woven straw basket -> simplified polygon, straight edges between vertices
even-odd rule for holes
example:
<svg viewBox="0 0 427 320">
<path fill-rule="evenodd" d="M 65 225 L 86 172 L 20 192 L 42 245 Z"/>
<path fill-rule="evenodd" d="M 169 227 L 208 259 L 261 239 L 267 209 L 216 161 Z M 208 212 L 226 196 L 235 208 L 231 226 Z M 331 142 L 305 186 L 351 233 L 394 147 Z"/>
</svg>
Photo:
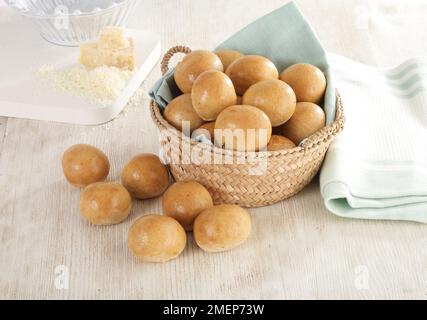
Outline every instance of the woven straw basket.
<svg viewBox="0 0 427 320">
<path fill-rule="evenodd" d="M 198 142 L 184 135 L 173 127 L 164 119 L 158 105 L 152 100 L 150 106 L 152 119 L 161 132 L 161 145 L 163 149 L 176 148 L 175 158 L 169 163 L 171 173 L 177 181 L 190 180 L 196 180 L 203 184 L 211 193 L 215 203 L 225 203 L 236 204 L 246 207 L 256 207 L 268 205 L 282 200 L 294 195 L 306 186 L 318 172 L 330 143 L 343 128 L 344 122 L 343 108 L 339 94 L 337 92 L 336 109 L 336 118 L 333 123 L 323 128 L 308 138 L 299 146 L 293 149 L 276 151 L 265 151 L 255 153 L 262 159 L 266 160 L 266 169 L 257 174 L 253 174 L 260 166 L 252 161 L 239 162 L 235 159 L 248 160 L 249 155 L 244 153 L 220 148 L 204 143 Z M 233 159 L 232 164 L 215 164 L 203 162 L 189 162 L 190 154 L 207 154 L 211 159 L 219 157 Z M 177 53 L 183 53 L 187 54 L 192 51 L 186 46 L 177 46 L 170 49 L 165 55 L 161 63 L 161 70 L 164 75 L 168 71 L 170 58 Z M 186 146 L 190 146 L 191 152 Z"/>
</svg>

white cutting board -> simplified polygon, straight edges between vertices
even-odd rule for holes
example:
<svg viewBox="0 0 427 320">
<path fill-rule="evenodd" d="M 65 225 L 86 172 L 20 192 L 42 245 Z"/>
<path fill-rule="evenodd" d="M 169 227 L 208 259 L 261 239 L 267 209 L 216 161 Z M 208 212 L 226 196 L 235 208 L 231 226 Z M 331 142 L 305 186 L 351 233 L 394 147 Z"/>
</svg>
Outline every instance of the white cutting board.
<svg viewBox="0 0 427 320">
<path fill-rule="evenodd" d="M 41 120 L 90 125 L 104 123 L 111 120 L 119 114 L 133 94 L 155 65 L 159 59 L 161 54 L 160 41 L 159 35 L 149 31 L 127 29 L 126 34 L 134 38 L 136 65 L 135 72 L 127 86 L 115 102 L 108 106 L 97 105 L 66 92 L 62 92 L 41 84 L 36 73 L 40 66 L 47 64 L 60 68 L 70 66 L 77 63 L 79 52 L 79 47 L 63 47 L 51 44 L 42 39 L 36 30 L 18 16 L 14 15 L 8 19 L 0 19 L 0 116 L 14 117 Z"/>
</svg>

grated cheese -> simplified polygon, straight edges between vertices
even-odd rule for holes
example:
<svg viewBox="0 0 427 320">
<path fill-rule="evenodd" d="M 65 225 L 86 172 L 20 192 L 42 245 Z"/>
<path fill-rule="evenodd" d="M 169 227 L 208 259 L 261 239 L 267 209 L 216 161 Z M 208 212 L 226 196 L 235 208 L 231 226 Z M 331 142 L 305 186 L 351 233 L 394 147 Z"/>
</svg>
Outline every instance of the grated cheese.
<svg viewBox="0 0 427 320">
<path fill-rule="evenodd" d="M 39 68 L 38 73 L 39 78 L 50 86 L 58 90 L 67 92 L 83 98 L 94 104 L 108 105 L 114 102 L 126 86 L 133 73 L 127 70 L 123 70 L 115 67 L 102 66 L 89 70 L 82 65 L 78 65 L 64 69 L 58 69 L 50 65 L 44 65 Z"/>
</svg>

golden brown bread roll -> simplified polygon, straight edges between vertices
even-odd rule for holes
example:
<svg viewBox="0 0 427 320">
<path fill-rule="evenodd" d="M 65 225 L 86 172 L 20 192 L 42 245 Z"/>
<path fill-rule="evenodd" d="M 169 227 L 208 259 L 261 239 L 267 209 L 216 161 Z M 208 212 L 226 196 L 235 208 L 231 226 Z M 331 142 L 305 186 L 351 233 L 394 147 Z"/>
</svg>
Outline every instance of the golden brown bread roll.
<svg viewBox="0 0 427 320">
<path fill-rule="evenodd" d="M 186 231 L 192 231 L 194 219 L 204 210 L 213 206 L 213 200 L 208 190 L 201 184 L 195 181 L 181 181 L 173 184 L 167 189 L 163 196 L 162 203 L 164 214 L 175 219 L 183 226 Z"/>
<path fill-rule="evenodd" d="M 296 104 L 296 98 L 295 94 L 290 86 L 281 80 L 271 79 L 273 80 L 265 80 L 258 82 L 247 89 L 247 90 L 243 96 L 243 104 L 255 106 L 265 112 L 270 119 L 273 127 L 281 125 L 290 119 L 295 110 Z"/>
<path fill-rule="evenodd" d="M 227 107 L 235 104 L 237 98 L 232 81 L 231 81 L 227 75 L 219 71 L 213 70 L 204 72 L 198 76 L 198 78 L 194 81 L 191 93 L 193 106 L 198 115 L 205 121 L 211 121 L 215 120 L 220 112 Z"/>
<path fill-rule="evenodd" d="M 252 85 L 260 81 L 270 79 L 278 79 L 279 74 L 276 67 L 271 61 L 264 57 L 256 55 L 247 55 L 249 56 L 244 56 L 236 60 L 227 68 L 226 73 L 229 76 L 233 83 L 237 94 L 242 96 L 246 90 Z"/>
<path fill-rule="evenodd" d="M 249 237 L 251 229 L 251 220 L 249 215 L 246 210 L 236 205 L 223 204 L 209 208 L 198 215 L 194 223 L 194 238 L 199 247 L 208 252 L 218 252 L 232 249 L 242 244 Z"/>
<path fill-rule="evenodd" d="M 107 156 L 100 150 L 90 145 L 84 144 L 76 144 L 67 149 L 64 153 L 62 159 L 62 164 L 63 172 L 68 182 L 77 187 L 81 188 L 95 182 L 103 181 L 107 176 L 109 172 L 110 166 Z"/>
<path fill-rule="evenodd" d="M 134 222 L 129 231 L 128 236 L 128 247 L 133 255 L 145 262 L 165 262 L 175 258 L 184 250 L 186 243 L 186 233 L 180 224 L 174 219 L 170 217 L 159 215 L 145 215 Z"/>
<path fill-rule="evenodd" d="M 183 121 L 188 121 L 190 124 L 190 133 L 195 129 L 201 126 L 205 122 L 199 116 L 193 108 L 191 94 L 182 94 L 171 101 L 167 106 L 164 112 L 164 116 L 167 121 L 178 130 L 182 131 Z"/>
<path fill-rule="evenodd" d="M 325 126 L 325 114 L 322 108 L 317 105 L 313 103 L 305 102 L 297 103 L 296 109 L 294 114 L 290 120 L 281 126 L 277 128 L 280 134 L 287 137 L 293 141 L 298 146 L 303 140 L 311 135 Z"/>
<path fill-rule="evenodd" d="M 130 213 L 132 201 L 129 192 L 121 185 L 117 183 L 107 182 L 99 182 L 88 185 L 82 192 L 80 198 L 80 212 L 90 223 L 97 225 L 110 225 L 119 223 L 126 219 Z"/>
<path fill-rule="evenodd" d="M 175 69 L 174 78 L 177 85 L 180 90 L 184 93 L 191 93 L 191 89 L 194 82 L 199 75 L 205 71 L 212 70 L 224 71 L 222 63 L 219 57 L 210 51 L 204 50 L 196 50 L 186 55 L 181 62 L 179 62 Z"/>
<path fill-rule="evenodd" d="M 159 157 L 153 154 L 140 154 L 131 159 L 124 168 L 121 175 L 121 180 L 123 185 L 130 193 L 134 198 L 141 199 L 146 199 L 160 196 L 165 191 L 169 184 L 169 177 L 167 168 L 161 161 Z"/>
<path fill-rule="evenodd" d="M 220 59 L 223 65 L 224 69 L 224 71 L 227 70 L 228 66 L 233 62 L 239 58 L 243 56 L 243 54 L 237 51 L 233 50 L 228 50 L 227 49 L 223 50 L 215 51 L 215 53 Z"/>
<path fill-rule="evenodd" d="M 291 149 L 296 147 L 295 143 L 293 142 L 289 139 L 283 136 L 277 135 L 272 135 L 270 140 L 267 146 L 267 150 L 270 151 L 277 151 L 282 150 Z"/>
<path fill-rule="evenodd" d="M 199 136 L 204 135 L 208 140 L 209 138 L 212 142 L 214 141 L 214 137 L 215 121 L 211 121 L 213 122 L 208 122 L 202 125 L 193 132 L 192 136 L 193 138 L 197 138 Z"/>
<path fill-rule="evenodd" d="M 228 149 L 243 151 L 257 151 L 265 147 L 270 140 L 272 131 L 271 123 L 267 115 L 261 110 L 255 107 L 247 105 L 235 105 L 227 108 L 220 113 L 215 123 L 215 144 L 222 147 L 223 146 Z"/>
<path fill-rule="evenodd" d="M 326 78 L 321 70 L 313 65 L 305 63 L 299 63 L 291 66 L 284 70 L 280 75 L 280 79 L 282 80 L 291 86 L 295 93 L 297 98 L 297 102 L 311 102 L 317 104 L 321 104 L 326 88 Z"/>
</svg>

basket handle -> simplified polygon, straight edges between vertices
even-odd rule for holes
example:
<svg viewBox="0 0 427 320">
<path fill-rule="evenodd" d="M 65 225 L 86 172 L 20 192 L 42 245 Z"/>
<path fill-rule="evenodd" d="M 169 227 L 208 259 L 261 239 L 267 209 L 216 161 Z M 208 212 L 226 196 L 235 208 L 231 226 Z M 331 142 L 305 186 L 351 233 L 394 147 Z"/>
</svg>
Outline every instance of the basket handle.
<svg viewBox="0 0 427 320">
<path fill-rule="evenodd" d="M 165 53 L 161 62 L 161 71 L 162 75 L 166 74 L 166 73 L 169 69 L 169 63 L 171 58 L 177 53 L 182 53 L 187 54 L 191 52 L 192 51 L 189 47 L 181 45 L 179 45 L 171 48 Z"/>
</svg>

